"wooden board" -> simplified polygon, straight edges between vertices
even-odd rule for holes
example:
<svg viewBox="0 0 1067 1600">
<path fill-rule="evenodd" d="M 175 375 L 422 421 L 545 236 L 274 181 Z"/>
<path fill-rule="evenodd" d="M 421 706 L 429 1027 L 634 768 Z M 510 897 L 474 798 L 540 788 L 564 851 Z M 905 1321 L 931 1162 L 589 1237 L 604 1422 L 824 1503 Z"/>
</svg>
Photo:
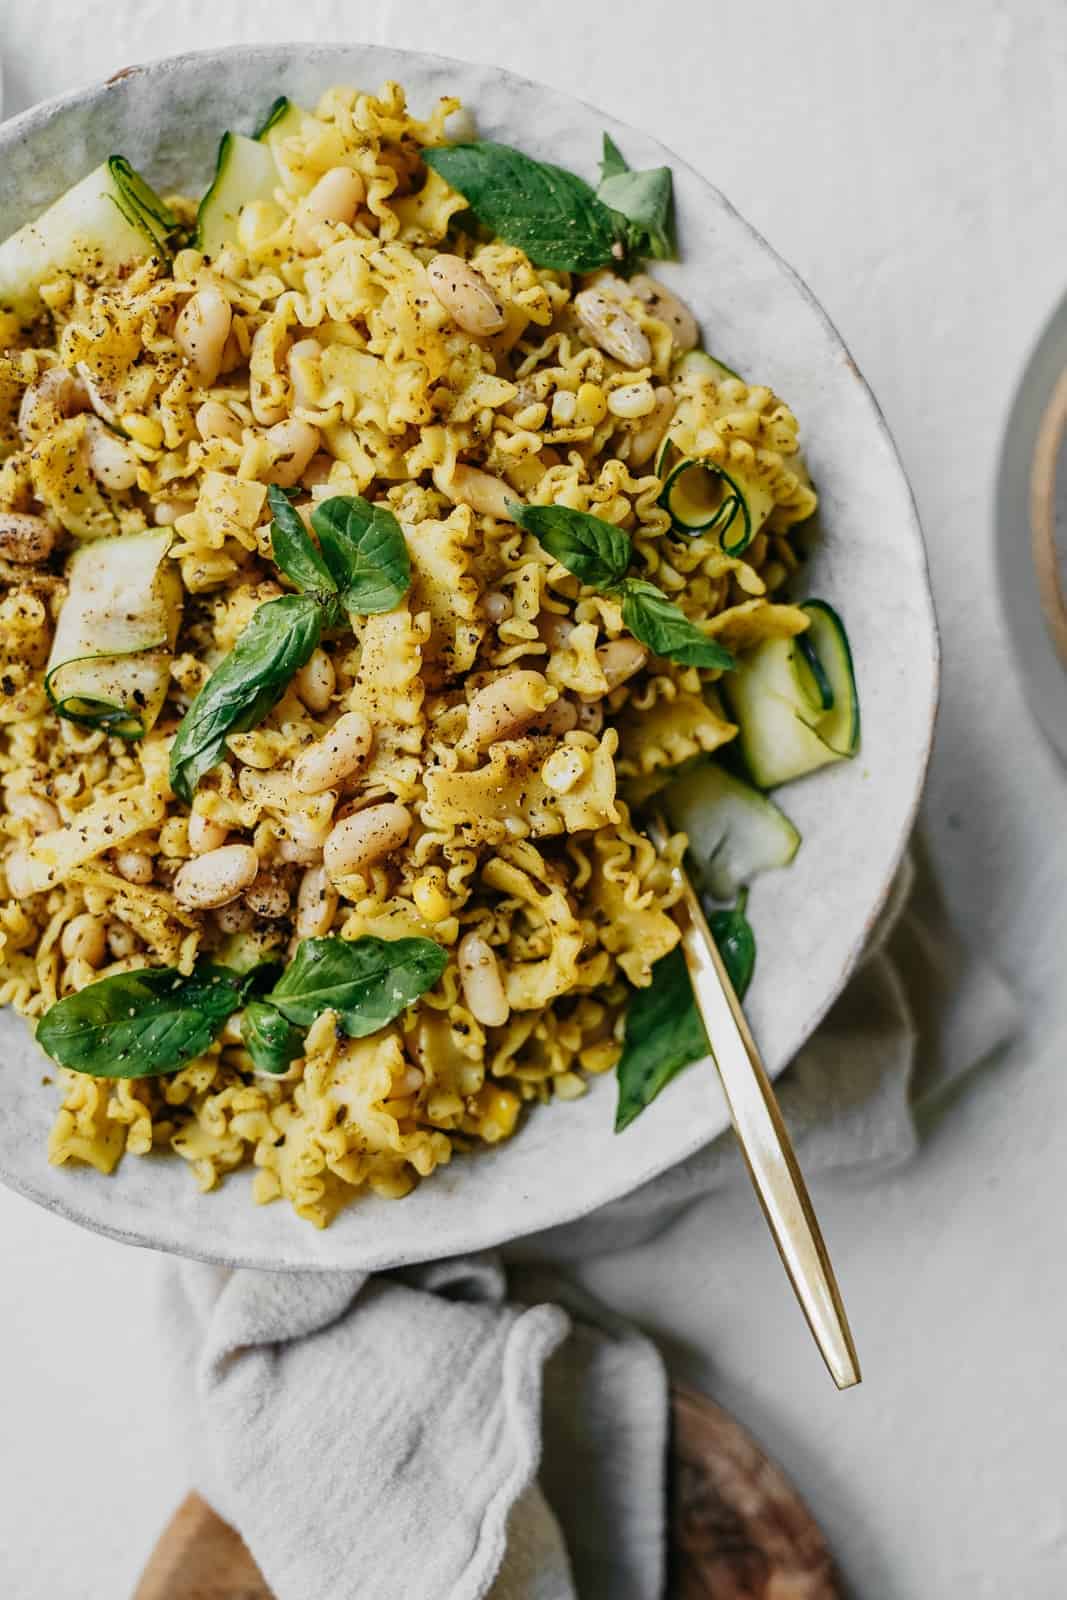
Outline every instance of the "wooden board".
<svg viewBox="0 0 1067 1600">
<path fill-rule="evenodd" d="M 831 1557 L 820 1531 L 790 1483 L 737 1422 L 702 1394 L 675 1386 L 670 1474 L 671 1600 L 842 1600 Z M 134 1600 L 274 1600 L 241 1537 L 194 1492 L 187 1497 L 159 1540 L 134 1596 Z"/>
</svg>

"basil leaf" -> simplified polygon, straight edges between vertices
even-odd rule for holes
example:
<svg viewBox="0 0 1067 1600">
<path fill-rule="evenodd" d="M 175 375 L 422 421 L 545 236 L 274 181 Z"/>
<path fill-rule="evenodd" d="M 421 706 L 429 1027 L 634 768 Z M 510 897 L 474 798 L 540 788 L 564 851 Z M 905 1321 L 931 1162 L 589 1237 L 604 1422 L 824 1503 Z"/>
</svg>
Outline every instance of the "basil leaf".
<svg viewBox="0 0 1067 1600">
<path fill-rule="evenodd" d="M 395 516 L 387 507 L 372 504 L 360 496 L 337 496 L 317 504 L 311 514 L 312 525 L 320 543 L 321 553 L 347 610 L 364 616 L 394 610 L 411 584 L 410 562 L 403 533 Z"/>
<path fill-rule="evenodd" d="M 350 942 L 335 936 L 301 940 L 292 963 L 267 998 L 288 1020 L 298 1026 L 308 1027 L 326 1010 L 336 1011 L 342 1031 L 354 1038 L 363 1037 L 383 1027 L 438 981 L 447 963 L 447 952 L 433 940 L 415 937 L 388 941 L 368 934 Z"/>
<path fill-rule="evenodd" d="M 170 754 L 170 784 L 175 793 L 189 804 L 199 779 L 225 757 L 227 735 L 251 729 L 263 719 L 281 697 L 292 676 L 306 663 L 319 641 L 324 615 L 317 601 L 309 595 L 286 595 L 261 605 L 228 654 L 193 701 L 179 727 Z"/>
<path fill-rule="evenodd" d="M 630 253 L 662 259 L 672 258 L 675 253 L 672 212 L 672 177 L 670 169 L 664 166 L 639 172 L 632 171 L 609 135 L 605 132 L 600 184 L 595 194 L 602 203 L 621 218 L 620 232 L 625 236 Z"/>
<path fill-rule="evenodd" d="M 508 146 L 488 141 L 479 141 L 424 150 L 424 161 L 465 197 L 476 218 L 500 238 L 524 251 L 535 265 L 560 271 L 589 272 L 618 258 L 615 218 L 584 180 L 563 169 L 539 162 Z"/>
<path fill-rule="evenodd" d="M 255 999 L 245 1007 L 242 1018 L 242 1041 L 258 1070 L 277 1075 L 285 1073 L 293 1061 L 304 1054 L 304 1040 L 302 1032 L 296 1028 L 271 1005 Z"/>
<path fill-rule="evenodd" d="M 736 665 L 734 656 L 714 639 L 707 636 L 656 586 L 646 580 L 627 578 L 623 584 L 623 622 L 632 634 L 656 654 L 690 666 L 728 670 Z"/>
<path fill-rule="evenodd" d="M 607 591 L 623 580 L 631 560 L 632 546 L 629 536 L 612 524 L 594 515 L 563 506 L 532 506 L 514 503 L 509 508 L 516 522 L 535 536 L 550 555 L 585 584 Z"/>
<path fill-rule="evenodd" d="M 678 947 L 653 965 L 651 985 L 635 991 L 627 1012 L 623 1052 L 617 1065 L 618 1099 L 615 1123 L 615 1133 L 621 1132 L 640 1114 L 683 1067 L 710 1054 L 710 1046 L 694 998 L 682 950 Z"/>
<path fill-rule="evenodd" d="M 210 1047 L 228 1017 L 241 1006 L 247 979 L 229 968 L 198 963 L 191 975 L 183 976 L 176 968 L 149 968 L 104 978 L 58 1001 L 42 1017 L 36 1029 L 37 1042 L 55 1061 L 72 1070 L 100 1077 L 130 1079 L 171 1073 Z"/>
<path fill-rule="evenodd" d="M 719 950 L 737 998 L 742 1000 L 752 980 L 756 958 L 756 945 L 755 936 L 746 914 L 748 890 L 741 891 L 734 906 L 711 911 L 708 916 L 708 924 Z"/>
<path fill-rule="evenodd" d="M 285 491 L 275 484 L 268 487 L 268 500 L 273 517 L 272 528 L 272 553 L 277 564 L 302 592 L 311 593 L 324 602 L 338 593 L 338 586 Z"/>
</svg>

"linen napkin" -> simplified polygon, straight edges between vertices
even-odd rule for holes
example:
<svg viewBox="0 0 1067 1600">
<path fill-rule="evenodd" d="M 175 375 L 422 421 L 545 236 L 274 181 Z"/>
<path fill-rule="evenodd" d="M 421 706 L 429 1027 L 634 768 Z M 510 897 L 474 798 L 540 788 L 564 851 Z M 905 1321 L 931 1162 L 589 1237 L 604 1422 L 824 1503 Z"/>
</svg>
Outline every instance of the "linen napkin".
<svg viewBox="0 0 1067 1600">
<path fill-rule="evenodd" d="M 194 1483 L 220 1514 L 238 1528 L 280 1600 L 659 1600 L 665 1575 L 665 1461 L 669 1396 L 663 1363 L 651 1342 L 554 1273 L 529 1265 L 531 1259 L 571 1259 L 647 1239 L 707 1192 L 745 1177 L 732 1135 L 725 1135 L 685 1163 L 596 1215 L 520 1242 L 505 1253 L 434 1263 L 392 1274 L 275 1274 L 166 1262 L 161 1319 Z M 1006 1039 L 1016 1026 L 1015 1001 L 998 975 L 967 951 L 951 928 L 922 857 L 905 865 L 850 986 L 779 1082 L 780 1098 L 806 1172 L 878 1173 L 914 1154 L 921 1121 L 956 1081 Z"/>
</svg>

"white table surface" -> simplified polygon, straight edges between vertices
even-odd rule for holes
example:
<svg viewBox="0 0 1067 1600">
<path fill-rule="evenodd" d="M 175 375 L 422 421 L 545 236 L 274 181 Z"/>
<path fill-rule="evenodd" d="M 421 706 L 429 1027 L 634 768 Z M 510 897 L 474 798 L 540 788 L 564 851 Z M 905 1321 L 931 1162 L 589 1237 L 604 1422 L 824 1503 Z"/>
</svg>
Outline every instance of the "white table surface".
<svg viewBox="0 0 1067 1600">
<path fill-rule="evenodd" d="M 832 1539 L 855 1595 L 873 1600 L 1053 1600 L 1067 1593 L 1067 1534 L 1063 1130 L 1067 1125 L 1067 982 L 1067 780 L 1034 731 L 1009 663 L 992 580 L 990 505 L 1001 426 L 1022 361 L 1067 278 L 1067 206 L 1062 199 L 1067 127 L 1067 12 L 1054 0 L 827 0 L 648 4 L 543 0 L 531 7 L 472 0 L 301 7 L 41 0 L 0 14 L 7 112 L 149 56 L 239 39 L 350 37 L 441 51 L 516 68 L 650 128 L 713 178 L 807 279 L 840 327 L 881 401 L 912 476 L 927 534 L 946 647 L 945 699 L 925 818 L 958 920 L 1017 983 L 1031 1018 L 1028 1035 L 977 1080 L 908 1170 L 871 1186 L 821 1182 L 815 1194 L 850 1307 L 867 1379 L 859 1392 L 836 1396 L 800 1323 L 753 1202 L 743 1193 L 701 1206 L 663 1243 L 597 1263 L 588 1283 L 659 1337 L 677 1370 L 737 1411 L 801 1485 Z M 0 1592 L 17 1600 L 121 1600 L 185 1487 L 163 1408 L 151 1315 L 153 1258 L 81 1232 L 0 1191 L 0 1359 L 4 1445 L 0 1458 Z"/>
</svg>

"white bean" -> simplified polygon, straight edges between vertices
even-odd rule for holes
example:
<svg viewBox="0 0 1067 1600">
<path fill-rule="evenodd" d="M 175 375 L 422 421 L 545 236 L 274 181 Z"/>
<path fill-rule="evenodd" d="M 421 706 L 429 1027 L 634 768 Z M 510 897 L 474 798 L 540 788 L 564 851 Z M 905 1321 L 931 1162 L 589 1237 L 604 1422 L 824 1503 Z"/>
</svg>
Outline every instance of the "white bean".
<svg viewBox="0 0 1067 1600">
<path fill-rule="evenodd" d="M 36 564 L 46 560 L 51 553 L 55 542 L 55 532 L 43 518 L 32 514 L 0 511 L 0 558 L 22 565 Z"/>
<path fill-rule="evenodd" d="M 189 816 L 188 827 L 188 842 L 193 855 L 199 856 L 219 848 L 224 844 L 228 836 L 228 828 L 195 810 Z"/>
<path fill-rule="evenodd" d="M 365 195 L 365 188 L 360 174 L 347 167 L 334 167 L 324 174 L 301 203 L 296 214 L 294 226 L 294 241 L 301 252 L 310 254 L 316 250 L 315 232 L 321 223 L 338 223 L 351 224 Z"/>
<path fill-rule="evenodd" d="M 317 340 L 309 338 L 297 342 L 289 350 L 287 361 L 288 371 L 293 388 L 294 402 L 299 407 L 310 407 L 314 405 L 316 385 L 311 382 L 311 374 L 308 369 L 314 367 L 318 362 L 322 354 L 322 347 Z"/>
<path fill-rule="evenodd" d="M 585 289 L 575 296 L 573 305 L 580 324 L 597 346 L 625 366 L 635 368 L 646 366 L 651 362 L 651 347 L 645 334 L 614 297 L 595 289 Z"/>
<path fill-rule="evenodd" d="M 59 826 L 61 820 L 59 811 L 53 802 L 41 796 L 25 792 L 18 792 L 7 795 L 7 808 L 9 813 L 29 822 L 35 833 L 44 833 Z"/>
<path fill-rule="evenodd" d="M 36 439 L 62 419 L 89 408 L 89 398 L 85 385 L 72 373 L 62 366 L 56 366 L 49 369 L 25 390 L 21 399 L 17 425 L 20 433 L 25 440 Z"/>
<path fill-rule="evenodd" d="M 373 737 L 372 725 L 363 713 L 357 711 L 343 714 L 324 737 L 304 750 L 295 760 L 293 766 L 294 787 L 301 793 L 310 795 L 320 793 L 337 785 L 346 777 L 364 766 L 370 751 Z"/>
<path fill-rule="evenodd" d="M 505 593 L 498 591 L 490 591 L 484 597 L 483 603 L 486 615 L 490 621 L 497 625 L 511 617 L 513 613 L 512 601 Z"/>
<path fill-rule="evenodd" d="M 298 671 L 293 680 L 293 686 L 297 695 L 308 710 L 316 714 L 325 711 L 330 704 L 336 685 L 336 674 L 330 656 L 318 646 L 303 667 Z"/>
<path fill-rule="evenodd" d="M 240 420 L 228 407 L 219 401 L 207 400 L 200 405 L 195 415 L 195 424 L 200 437 L 205 440 L 223 438 L 240 442 L 243 430 Z"/>
<path fill-rule="evenodd" d="M 197 910 L 224 906 L 241 894 L 253 883 L 259 871 L 259 857 L 254 848 L 244 844 L 230 844 L 218 848 L 185 863 L 175 877 L 173 888 L 175 898 L 184 908 Z"/>
<path fill-rule="evenodd" d="M 695 348 L 699 340 L 699 330 L 695 319 L 688 306 L 667 287 L 647 274 L 638 274 L 629 281 L 629 292 L 638 296 L 646 305 L 651 315 L 664 323 L 670 328 L 675 347 L 681 354 Z"/>
<path fill-rule="evenodd" d="M 468 1008 L 475 1020 L 485 1027 L 500 1027 L 507 1021 L 510 1010 L 496 956 L 489 944 L 478 933 L 470 932 L 460 941 L 457 951 L 457 961 L 464 997 Z"/>
<path fill-rule="evenodd" d="M 22 846 L 17 846 L 8 852 L 4 859 L 4 867 L 7 880 L 9 895 L 17 900 L 22 901 L 30 897 L 35 891 L 28 852 Z"/>
<path fill-rule="evenodd" d="M 289 418 L 269 428 L 265 436 L 272 455 L 270 474 L 273 482 L 283 488 L 289 488 L 297 483 L 319 446 L 320 436 L 317 428 L 297 418 Z"/>
<path fill-rule="evenodd" d="M 95 969 L 102 965 L 106 955 L 107 945 L 105 925 L 99 918 L 89 913 L 82 913 L 71 920 L 64 928 L 60 940 L 61 953 L 67 961 L 82 960 Z"/>
<path fill-rule="evenodd" d="M 139 465 L 138 457 L 132 449 L 95 417 L 87 423 L 88 459 L 91 472 L 103 488 L 111 492 L 122 492 L 131 488 L 136 484 Z"/>
<path fill-rule="evenodd" d="M 275 920 L 286 916 L 289 910 L 291 898 L 289 892 L 273 873 L 260 871 L 245 893 L 245 903 L 255 915 L 262 918 Z"/>
<path fill-rule="evenodd" d="M 324 860 L 326 871 L 332 879 L 363 871 L 401 846 L 410 832 L 413 819 L 407 807 L 395 802 L 386 802 L 352 814 L 335 825 L 325 843 Z"/>
<path fill-rule="evenodd" d="M 430 286 L 436 298 L 462 330 L 478 338 L 490 337 L 505 325 L 505 315 L 490 286 L 481 273 L 459 256 L 443 253 L 434 257 L 426 271 Z"/>
<path fill-rule="evenodd" d="M 229 300 L 215 287 L 207 286 L 192 295 L 177 319 L 174 332 L 175 341 L 186 358 L 198 382 L 206 388 L 214 383 L 220 372 L 225 348 L 232 324 L 232 311 Z"/>
<path fill-rule="evenodd" d="M 634 465 L 643 465 L 654 457 L 666 433 L 675 410 L 676 400 L 672 390 L 665 386 L 657 386 L 654 391 L 654 408 L 643 420 L 641 428 L 635 430 L 631 437 L 630 460 Z"/>
<path fill-rule="evenodd" d="M 238 901 L 233 901 L 214 910 L 214 920 L 220 931 L 227 935 L 246 931 L 251 925 L 254 919 L 251 909 Z"/>
<path fill-rule="evenodd" d="M 114 960 L 124 960 L 134 955 L 138 946 L 137 938 L 133 930 L 125 923 L 117 919 L 108 923 L 106 937 L 108 951 Z"/>
<path fill-rule="evenodd" d="M 151 882 L 154 874 L 153 858 L 145 852 L 130 850 L 120 850 L 115 853 L 114 860 L 116 869 L 127 881 L 140 885 L 145 885 Z"/>
<path fill-rule="evenodd" d="M 301 938 L 321 937 L 328 933 L 337 910 L 338 896 L 329 879 L 323 866 L 317 865 L 309 868 L 303 875 L 298 892 L 296 914 L 296 933 Z"/>
<path fill-rule="evenodd" d="M 153 522 L 157 527 L 172 526 L 179 517 L 194 509 L 190 503 L 176 500 L 165 500 L 156 503 L 153 509 Z"/>
<path fill-rule="evenodd" d="M 507 673 L 478 690 L 469 704 L 467 730 L 470 739 L 478 749 L 502 739 L 513 738 L 538 719 L 558 696 L 542 673 L 521 669 Z"/>
<path fill-rule="evenodd" d="M 465 504 L 480 514 L 490 515 L 502 520 L 514 521 L 509 505 L 521 500 L 514 490 L 502 480 L 477 468 L 457 463 L 449 477 L 440 466 L 434 470 L 435 485 L 455 504 Z"/>
<path fill-rule="evenodd" d="M 573 701 L 566 696 L 562 696 L 537 717 L 537 733 L 557 737 L 575 728 L 578 722 L 578 710 Z"/>
<path fill-rule="evenodd" d="M 641 670 L 648 658 L 647 648 L 634 639 L 620 638 L 609 642 L 597 649 L 596 655 L 607 682 L 609 692 Z"/>
</svg>

